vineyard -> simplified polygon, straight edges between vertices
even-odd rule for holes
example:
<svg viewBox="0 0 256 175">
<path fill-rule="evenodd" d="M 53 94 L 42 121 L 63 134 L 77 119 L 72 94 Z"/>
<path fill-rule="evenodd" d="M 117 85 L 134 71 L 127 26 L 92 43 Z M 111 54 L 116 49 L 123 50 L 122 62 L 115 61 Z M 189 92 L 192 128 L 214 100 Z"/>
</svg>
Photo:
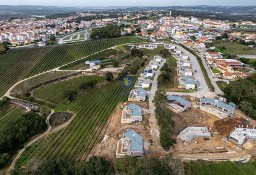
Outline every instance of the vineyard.
<svg viewBox="0 0 256 175">
<path fill-rule="evenodd" d="M 15 96 L 16 95 L 20 95 L 28 92 L 28 91 L 41 85 L 43 85 L 54 82 L 55 81 L 59 81 L 59 80 L 67 78 L 67 77 L 76 76 L 80 73 L 72 71 L 71 71 L 67 71 L 63 72 L 47 72 L 38 76 L 32 78 L 19 84 L 13 89 L 11 93 Z"/>
<path fill-rule="evenodd" d="M 86 159 L 93 146 L 103 138 L 102 132 L 110 115 L 113 111 L 118 103 L 122 102 L 127 100 L 127 94 L 131 89 L 122 87 L 121 82 L 117 80 L 112 81 L 101 86 L 90 90 L 82 95 L 72 103 L 64 104 L 59 106 L 57 110 L 64 109 L 74 112 L 76 115 L 76 117 L 70 125 L 66 128 L 58 132 L 50 134 L 49 136 L 44 138 L 28 148 L 18 161 L 18 166 L 26 165 L 27 162 L 32 159 L 37 160 L 47 159 L 47 160 L 55 158 L 57 156 L 61 156 L 70 159 L 82 161 Z M 71 82 L 66 81 L 66 86 Z M 50 96 L 49 94 L 45 95 L 46 96 Z"/>
<path fill-rule="evenodd" d="M 118 45 L 128 43 L 135 43 L 144 41 L 143 39 L 134 37 L 123 37 L 121 38 L 109 39 L 84 42 L 62 45 L 58 46 L 54 46 L 42 48 L 35 48 L 21 49 L 13 51 L 4 55 L 0 55 L 0 96 L 4 95 L 5 92 L 14 84 L 18 81 L 22 79 L 57 67 L 89 55 L 96 52 Z"/>
<path fill-rule="evenodd" d="M 199 162 L 195 162 L 185 163 L 186 174 L 189 175 L 212 175 L 210 174 L 219 175 L 255 175 L 256 173 L 256 162 L 254 161 L 243 164 L 241 163 L 225 162 L 213 163 L 215 162 L 197 161 Z"/>
<path fill-rule="evenodd" d="M 0 133 L 3 127 L 4 128 L 5 126 L 8 122 L 9 121 L 13 120 L 18 116 L 22 114 L 22 109 L 18 107 L 13 107 L 15 108 L 10 108 L 7 113 L 3 115 L 0 112 Z"/>
<path fill-rule="evenodd" d="M 59 82 L 55 84 L 51 84 L 45 87 L 37 89 L 33 94 L 33 96 L 37 98 L 47 100 L 45 101 L 51 102 L 57 104 L 63 103 L 65 100 L 64 96 L 63 98 L 63 93 L 68 90 L 74 90 L 79 91 L 79 87 L 81 84 L 82 83 L 87 82 L 91 80 L 97 80 L 97 83 L 100 83 L 104 81 L 104 79 L 103 77 L 89 76 L 80 76 L 82 77 L 75 78 L 71 80 L 68 80 L 68 84 L 66 81 Z M 84 93 L 83 91 L 80 93 Z"/>
</svg>

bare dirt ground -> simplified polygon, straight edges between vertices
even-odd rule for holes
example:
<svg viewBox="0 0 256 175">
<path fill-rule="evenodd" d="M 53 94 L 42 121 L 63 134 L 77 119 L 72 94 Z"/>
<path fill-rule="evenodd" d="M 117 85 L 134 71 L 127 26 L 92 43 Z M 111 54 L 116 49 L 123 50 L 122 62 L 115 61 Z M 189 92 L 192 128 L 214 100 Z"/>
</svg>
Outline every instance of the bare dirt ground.
<svg viewBox="0 0 256 175">
<path fill-rule="evenodd" d="M 193 155 L 191 154 L 199 155 L 207 153 L 212 153 L 216 154 L 217 153 L 234 152 L 239 154 L 245 153 L 242 149 L 237 147 L 234 143 L 226 141 L 223 137 L 225 134 L 229 134 L 231 130 L 233 130 L 234 126 L 237 126 L 244 121 L 239 118 L 233 118 L 225 120 L 220 120 L 215 116 L 199 110 L 199 108 L 192 108 L 191 110 L 176 114 L 173 115 L 173 119 L 175 123 L 175 128 L 174 135 L 175 139 L 179 133 L 184 129 L 189 126 L 206 126 L 212 131 L 214 131 L 211 138 L 207 139 L 201 138 L 197 138 L 193 139 L 190 143 L 185 143 L 177 138 L 177 143 L 174 148 L 174 154 L 178 156 L 180 154 L 184 154 Z"/>
<path fill-rule="evenodd" d="M 212 129 L 217 131 L 219 135 L 224 136 L 229 136 L 231 131 L 234 130 L 235 127 L 239 127 L 240 125 L 244 125 L 246 124 L 246 120 L 242 118 L 235 117 L 229 118 L 221 120 L 216 121 L 212 124 L 214 125 Z"/>
<path fill-rule="evenodd" d="M 184 129 L 189 126 L 207 126 L 210 130 L 213 126 L 213 123 L 219 119 L 215 116 L 199 110 L 198 108 L 192 108 L 191 110 L 183 112 L 178 114 L 174 114 L 172 118 L 175 123 L 175 127 L 174 134 L 176 136 Z"/>
<path fill-rule="evenodd" d="M 158 157 L 168 154 L 160 148 L 156 148 L 153 143 L 151 146 L 150 141 L 154 139 L 152 139 L 152 135 L 150 135 L 149 120 L 150 114 L 147 114 L 143 113 L 143 122 L 141 123 L 125 124 L 121 124 L 121 115 L 122 111 L 121 107 L 130 104 L 130 102 L 128 102 L 121 104 L 117 105 L 115 111 L 112 115 L 109 120 L 109 124 L 107 127 L 104 138 L 97 144 L 91 152 L 89 156 L 89 157 L 94 156 L 102 156 L 107 158 L 110 160 L 114 160 L 115 158 L 116 145 L 118 140 L 120 139 L 123 133 L 124 132 L 130 129 L 132 129 L 141 134 L 144 142 L 144 147 L 146 154 L 147 157 Z M 148 103 L 142 103 L 132 102 L 144 108 L 148 108 Z"/>
</svg>

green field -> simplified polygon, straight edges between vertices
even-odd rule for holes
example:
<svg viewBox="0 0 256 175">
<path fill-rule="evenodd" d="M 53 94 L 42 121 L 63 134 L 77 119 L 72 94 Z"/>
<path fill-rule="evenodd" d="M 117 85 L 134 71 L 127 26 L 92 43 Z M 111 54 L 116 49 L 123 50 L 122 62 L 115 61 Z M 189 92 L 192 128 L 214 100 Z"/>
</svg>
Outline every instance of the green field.
<svg viewBox="0 0 256 175">
<path fill-rule="evenodd" d="M 174 57 L 170 56 L 168 56 L 167 60 L 166 64 L 167 63 L 169 68 L 171 69 L 170 76 L 171 78 L 169 82 L 164 84 L 159 84 L 159 89 L 163 89 L 166 90 L 177 87 L 176 83 L 178 82 L 175 81 L 176 73 L 176 65 L 177 67 L 176 59 Z"/>
<path fill-rule="evenodd" d="M 92 80 L 97 80 L 98 83 L 100 83 L 104 81 L 104 77 L 88 76 L 80 76 L 82 77 L 75 78 L 71 80 L 68 80 L 68 84 L 66 81 L 62 81 L 57 83 L 51 84 L 41 88 L 37 89 L 33 94 L 34 97 L 41 99 L 43 99 L 49 102 L 56 104 L 64 103 L 65 102 L 65 98 L 63 97 L 63 93 L 68 90 L 74 90 L 79 91 L 79 87 L 82 82 L 86 82 Z M 50 91 L 50 95 L 45 95 L 48 94 L 49 94 Z"/>
<path fill-rule="evenodd" d="M 78 99 L 71 103 L 64 104 L 57 107 L 57 111 L 62 110 L 62 111 L 66 110 L 74 112 L 76 115 L 76 117 L 70 125 L 66 128 L 58 132 L 52 134 L 42 139 L 31 146 L 25 152 L 17 162 L 19 166 L 25 165 L 30 160 L 52 159 L 58 156 L 62 156 L 71 159 L 78 160 L 82 161 L 86 159 L 93 146 L 103 138 L 102 132 L 107 121 L 110 115 L 113 111 L 118 103 L 126 101 L 130 90 L 130 88 L 124 88 L 121 82 L 117 80 L 112 81 L 101 86 L 88 91 L 87 93 L 80 95 Z M 49 96 L 54 95 L 55 91 L 53 92 L 50 91 L 45 94 L 45 99 Z M 66 81 L 66 86 L 70 85 L 70 81 Z M 58 84 L 59 86 L 63 86 L 63 84 Z M 54 85 L 48 85 L 51 86 L 56 86 Z"/>
<path fill-rule="evenodd" d="M 83 33 L 81 34 L 80 35 L 80 39 L 85 39 L 85 34 Z"/>
<path fill-rule="evenodd" d="M 211 69 L 214 74 L 221 74 L 221 72 L 219 70 L 215 69 Z"/>
<path fill-rule="evenodd" d="M 186 175 L 256 175 L 256 163 L 255 161 L 246 163 L 244 164 L 240 163 L 224 162 L 215 163 L 211 162 L 201 161 L 197 161 L 199 162 L 195 162 L 185 163 Z"/>
<path fill-rule="evenodd" d="M 19 49 L 6 54 L 0 56 L 0 97 L 14 84 L 18 81 L 22 79 L 57 67 L 81 58 L 104 49 L 118 45 L 128 43 L 135 43 L 139 42 L 144 41 L 143 39 L 134 37 L 123 37 L 121 38 L 109 39 L 92 41 L 76 43 L 50 47 L 40 48 Z"/>
<path fill-rule="evenodd" d="M 77 40 L 78 39 L 78 35 L 73 35 L 72 38 L 72 40 Z"/>
<path fill-rule="evenodd" d="M 68 36 L 62 39 L 65 41 L 69 41 L 71 38 L 71 36 Z"/>
<path fill-rule="evenodd" d="M 214 43 L 214 46 L 216 46 L 216 51 L 221 52 L 225 54 L 238 55 L 256 55 L 256 48 L 252 48 L 248 46 L 240 44 L 235 42 L 222 41 L 218 41 Z M 219 49 L 221 48 L 223 47 L 227 48 L 223 50 Z"/>
</svg>

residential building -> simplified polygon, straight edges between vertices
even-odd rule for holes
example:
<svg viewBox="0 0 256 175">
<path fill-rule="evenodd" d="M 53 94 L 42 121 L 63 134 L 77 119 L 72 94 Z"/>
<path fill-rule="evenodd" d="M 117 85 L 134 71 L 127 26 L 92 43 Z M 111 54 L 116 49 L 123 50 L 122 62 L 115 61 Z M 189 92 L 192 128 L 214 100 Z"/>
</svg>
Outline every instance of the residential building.
<svg viewBox="0 0 256 175">
<path fill-rule="evenodd" d="M 178 79 L 179 83 L 179 84 L 178 88 L 193 89 L 195 89 L 196 85 L 194 79 L 192 77 L 188 76 L 183 76 Z"/>
<path fill-rule="evenodd" d="M 200 110 L 202 110 L 211 114 L 215 115 L 221 119 L 229 117 L 233 115 L 235 110 L 235 107 L 226 103 L 216 99 L 206 98 L 200 98 Z"/>
<path fill-rule="evenodd" d="M 211 133 L 209 131 L 207 127 L 189 127 L 185 128 L 183 131 L 182 130 L 178 136 L 178 138 L 185 142 L 189 143 L 190 142 L 195 138 L 200 137 L 208 138 L 211 137 Z"/>
<path fill-rule="evenodd" d="M 142 136 L 133 130 L 129 130 L 125 132 L 124 132 L 121 139 L 117 142 L 116 154 L 116 158 L 120 158 L 125 156 L 129 156 L 142 157 L 144 153 L 143 141 Z"/>
<path fill-rule="evenodd" d="M 85 64 L 91 67 L 95 66 L 100 64 L 102 62 L 99 60 L 89 60 L 91 61 L 86 61 Z"/>
<path fill-rule="evenodd" d="M 248 140 L 256 140 L 256 129 L 252 128 L 235 128 L 230 134 L 229 138 L 235 141 L 237 144 L 242 145 Z"/>
<path fill-rule="evenodd" d="M 128 101 L 135 101 L 142 102 L 146 100 L 147 96 L 147 91 L 145 89 L 141 88 L 136 88 L 138 89 L 131 90 L 130 95 L 129 93 Z"/>
<path fill-rule="evenodd" d="M 127 123 L 142 122 L 142 109 L 141 107 L 137 105 L 132 103 L 133 104 L 129 104 L 129 105 L 124 107 L 122 113 L 121 119 L 121 123 Z"/>
</svg>

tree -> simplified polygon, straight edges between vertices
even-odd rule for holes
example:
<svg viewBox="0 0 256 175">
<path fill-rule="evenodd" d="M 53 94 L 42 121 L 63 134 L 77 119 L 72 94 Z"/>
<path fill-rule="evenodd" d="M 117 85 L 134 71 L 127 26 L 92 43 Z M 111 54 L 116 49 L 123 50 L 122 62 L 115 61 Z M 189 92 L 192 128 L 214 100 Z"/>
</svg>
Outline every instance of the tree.
<svg viewBox="0 0 256 175">
<path fill-rule="evenodd" d="M 113 175 L 115 174 L 113 166 L 104 158 L 102 157 L 91 157 L 87 163 L 86 164 L 86 174 L 91 175 L 109 175 L 113 174 Z"/>
<path fill-rule="evenodd" d="M 110 72 L 106 72 L 105 77 L 107 81 L 112 81 L 114 77 L 112 73 Z"/>
<path fill-rule="evenodd" d="M 53 35 L 50 36 L 50 41 L 53 41 L 51 42 L 56 41 L 56 37 Z"/>
<path fill-rule="evenodd" d="M 196 39 L 197 38 L 193 35 L 189 37 L 192 39 L 190 40 L 195 41 Z"/>
<path fill-rule="evenodd" d="M 143 57 L 144 54 L 143 51 L 140 50 L 135 48 L 132 48 L 131 53 L 132 57 L 133 56 Z"/>
<path fill-rule="evenodd" d="M 167 49 L 163 49 L 162 51 L 161 49 L 159 53 L 163 55 L 165 57 L 169 56 L 170 54 L 169 50 Z"/>
<path fill-rule="evenodd" d="M 124 77 L 128 75 L 127 71 L 125 70 L 123 71 L 121 71 L 118 75 L 118 80 L 123 80 Z"/>
<path fill-rule="evenodd" d="M 120 63 L 119 62 L 117 59 L 114 59 L 112 62 L 113 67 L 118 67 Z"/>
<path fill-rule="evenodd" d="M 84 90 L 93 88 L 97 83 L 97 80 L 92 80 L 85 82 L 81 83 L 79 87 L 80 89 L 84 89 Z"/>
<path fill-rule="evenodd" d="M 1 44 L 0 45 L 0 54 L 7 52 L 6 51 L 5 47 Z"/>
<path fill-rule="evenodd" d="M 76 90 L 68 90 L 63 93 L 63 97 L 67 99 L 67 100 L 71 102 L 75 100 L 78 94 Z"/>
<path fill-rule="evenodd" d="M 229 35 L 225 32 L 226 33 L 222 34 L 222 38 L 228 39 L 229 37 Z"/>
<path fill-rule="evenodd" d="M 141 33 L 141 28 L 136 28 L 136 33 Z"/>
</svg>

